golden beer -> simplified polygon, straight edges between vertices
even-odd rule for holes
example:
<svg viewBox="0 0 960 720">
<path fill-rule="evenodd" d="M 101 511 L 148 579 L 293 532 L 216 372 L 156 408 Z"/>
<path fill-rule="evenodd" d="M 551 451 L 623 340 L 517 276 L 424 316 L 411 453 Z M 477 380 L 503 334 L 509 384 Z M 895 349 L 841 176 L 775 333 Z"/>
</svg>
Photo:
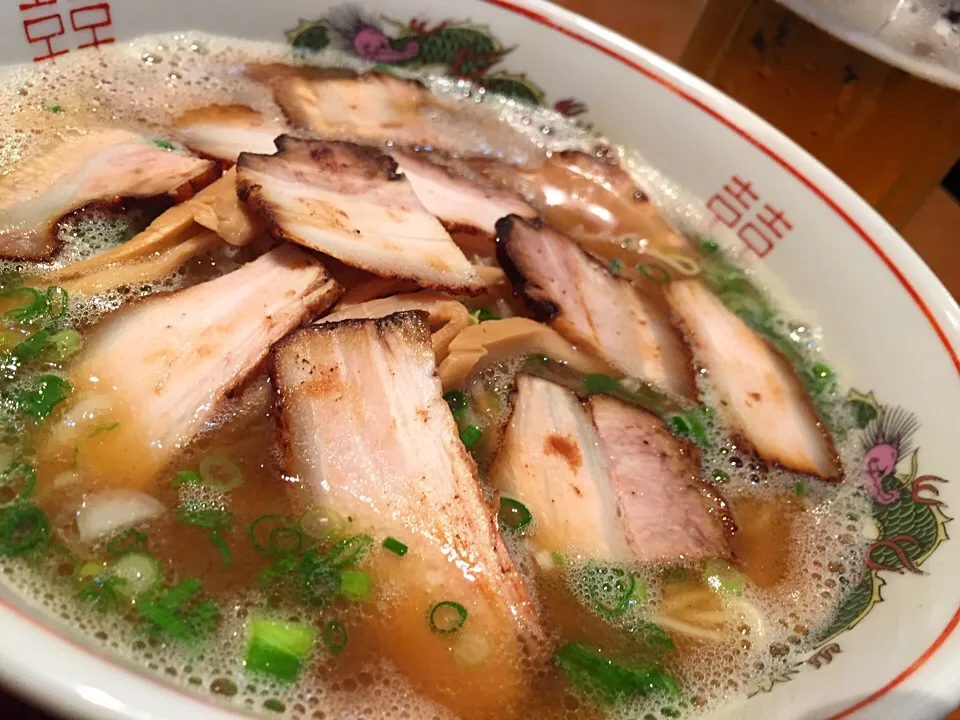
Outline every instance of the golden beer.
<svg viewBox="0 0 960 720">
<path fill-rule="evenodd" d="M 822 161 L 896 226 L 902 228 L 960 156 L 960 91 L 915 76 L 855 48 L 771 0 L 713 0 L 708 3 L 682 56 L 680 63 L 767 120 Z"/>
</svg>

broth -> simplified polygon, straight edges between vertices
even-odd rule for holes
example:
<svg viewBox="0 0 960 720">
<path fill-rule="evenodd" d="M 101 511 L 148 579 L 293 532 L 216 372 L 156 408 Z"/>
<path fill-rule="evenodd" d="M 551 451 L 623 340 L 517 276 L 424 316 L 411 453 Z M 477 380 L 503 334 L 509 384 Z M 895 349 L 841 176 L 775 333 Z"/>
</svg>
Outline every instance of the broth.
<svg viewBox="0 0 960 720">
<path fill-rule="evenodd" d="M 518 377 L 540 379 L 555 404 L 577 389 L 570 413 L 588 412 L 584 433 L 601 433 L 591 446 L 557 433 L 539 454 L 576 472 L 618 455 L 599 423 L 602 396 L 666 422 L 659 441 L 682 444 L 682 456 L 693 465 L 710 501 L 709 523 L 722 517 L 729 556 L 642 560 L 638 551 L 609 560 L 540 544 L 537 515 L 527 531 L 513 531 L 501 511 L 502 537 L 543 635 L 540 650 L 520 653 L 510 668 L 488 659 L 507 655 L 498 635 L 428 632 L 427 613 L 409 607 L 421 551 L 399 554 L 365 518 L 317 513 L 317 488 L 304 476 L 289 473 L 289 410 L 278 395 L 276 359 L 250 361 L 235 385 L 197 405 L 198 425 L 168 440 L 149 435 L 150 385 L 133 398 L 90 368 L 111 368 L 102 340 L 138 311 L 259 262 L 274 243 L 265 235 L 243 248 L 217 242 L 168 273 L 73 297 L 60 313 L 55 290 L 72 265 L 132 242 L 164 206 L 89 207 L 58 224 L 60 251 L 48 259 L 3 261 L 4 384 L 0 391 L 5 485 L 15 494 L 35 467 L 36 488 L 0 508 L 3 513 L 43 511 L 16 534 L 3 529 L 0 557 L 4 578 L 28 599 L 82 631 L 91 642 L 129 658 L 169 680 L 243 710 L 303 717 L 688 717 L 748 695 L 804 658 L 862 573 L 865 542 L 856 529 L 870 509 L 858 481 L 856 448 L 844 440 L 849 423 L 836 380 L 803 328 L 797 330 L 709 238 L 706 221 L 695 205 L 677 203 L 677 193 L 631 151 L 594 153 L 600 139 L 556 116 L 445 79 L 426 79 L 438 97 L 460 109 L 427 114 L 450 135 L 467 116 L 485 154 L 420 150 L 445 170 L 528 203 L 587 248 L 583 269 L 633 283 L 667 309 L 670 284 L 698 277 L 775 349 L 775 363 L 795 380 L 835 448 L 844 482 L 830 482 L 767 460 L 715 411 L 729 404 L 717 387 L 724 373 L 705 352 L 694 350 L 693 399 L 654 389 L 622 372 L 579 375 L 570 363 L 540 360 L 540 345 L 494 360 L 447 393 L 462 440 L 479 466 L 483 499 L 503 497 L 504 459 L 519 401 Z M 174 121 L 187 110 L 210 105 L 244 105 L 272 123 L 286 122 L 269 83 L 280 63 L 301 69 L 310 60 L 283 47 L 191 33 L 138 40 L 97 54 L 77 54 L 56 65 L 1 69 L 0 182 L 62 141 L 109 126 L 137 132 L 174 152 L 184 152 Z M 303 668 L 289 684 L 246 666 L 249 624 L 254 617 L 304 624 L 317 633 Z M 112 518 L 116 530 L 82 538 L 77 511 L 131 490 L 148 494 L 163 510 L 135 524 Z M 468 231 L 460 245 L 475 264 L 514 272 L 523 264 L 519 239 L 498 225 L 499 245 Z M 384 283 L 365 268 L 317 255 L 351 296 L 366 299 L 410 292 L 418 283 Z M 502 284 L 472 298 L 457 295 L 478 322 L 541 312 Z M 642 691 L 612 693 L 583 670 L 582 648 L 630 668 L 646 667 Z M 337 592 L 312 605 L 304 567 L 327 573 L 332 557 L 368 534 L 377 541 L 366 555 L 338 568 Z M 161 573 L 160 584 L 131 600 L 115 569 L 132 552 L 145 554 Z M 560 324 L 552 324 L 573 354 L 615 366 L 610 357 Z M 170 376 L 221 350 L 210 334 L 170 364 Z M 561 148 L 600 166 L 600 178 L 578 164 L 565 194 Z M 199 589 L 178 606 L 164 606 L 171 592 L 196 578 Z M 304 520 L 338 527 L 330 538 L 306 533 Z M 43 333 L 47 345 L 27 354 L 22 343 Z M 39 301 L 46 309 L 33 319 L 23 313 Z M 166 332 L 160 321 L 146 345 Z M 324 55 L 326 65 L 347 60 Z M 205 303 L 197 317 L 217 309 Z"/>
</svg>

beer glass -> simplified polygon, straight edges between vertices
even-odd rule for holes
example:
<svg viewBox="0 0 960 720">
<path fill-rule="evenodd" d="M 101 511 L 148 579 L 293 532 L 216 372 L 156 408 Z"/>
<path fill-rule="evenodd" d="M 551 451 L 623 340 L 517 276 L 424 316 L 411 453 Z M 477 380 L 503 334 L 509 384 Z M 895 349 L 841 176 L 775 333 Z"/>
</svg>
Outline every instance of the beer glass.
<svg viewBox="0 0 960 720">
<path fill-rule="evenodd" d="M 681 59 L 680 63 L 766 119 L 826 164 L 896 226 L 902 228 L 960 156 L 960 3 L 936 0 L 711 0 L 706 6 Z"/>
</svg>

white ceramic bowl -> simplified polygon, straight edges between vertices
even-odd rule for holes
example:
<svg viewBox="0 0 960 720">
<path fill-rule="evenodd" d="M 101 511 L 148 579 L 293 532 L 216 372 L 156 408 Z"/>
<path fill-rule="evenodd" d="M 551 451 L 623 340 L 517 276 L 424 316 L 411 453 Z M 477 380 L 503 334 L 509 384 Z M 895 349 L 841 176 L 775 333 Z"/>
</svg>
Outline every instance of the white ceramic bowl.
<svg viewBox="0 0 960 720">
<path fill-rule="evenodd" d="M 847 384 L 875 402 L 882 413 L 900 407 L 915 415 L 921 426 L 909 439 L 917 454 L 908 456 L 903 442 L 898 456 L 896 498 L 877 496 L 872 559 L 875 566 L 858 606 L 850 606 L 851 624 L 786 677 L 729 714 L 747 718 L 943 718 L 960 700 L 960 633 L 955 632 L 960 616 L 960 549 L 946 539 L 947 517 L 960 503 L 960 485 L 950 481 L 958 454 L 955 424 L 960 406 L 960 310 L 948 293 L 895 231 L 828 170 L 761 119 L 688 73 L 606 29 L 539 0 L 463 0 L 454 6 L 443 0 L 371 0 L 363 5 L 376 27 L 353 47 L 370 59 L 390 62 L 383 39 L 398 33 L 396 21 L 414 32 L 403 53 L 424 53 L 416 37 L 447 19 L 474 29 L 449 38 L 493 39 L 508 52 L 480 74 L 489 83 L 526 83 L 529 91 L 570 112 L 586 107 L 588 118 L 616 139 L 637 147 L 667 174 L 699 195 L 745 245 L 759 253 L 787 290 L 821 327 L 829 357 Z M 236 0 L 69 0 L 21 0 L 0 6 L 0 62 L 55 62 L 54 53 L 95 52 L 88 45 L 126 41 L 142 34 L 192 29 L 256 39 L 319 45 L 332 34 L 321 22 L 333 4 L 320 0 L 275 0 L 271 3 Z M 0 585 L 0 672 L 6 683 L 42 704 L 75 718 L 233 718 L 235 712 L 99 654 L 73 631 L 35 609 Z M 437 57 L 447 70 L 465 67 L 456 60 L 477 59 L 454 42 L 452 52 Z"/>
</svg>

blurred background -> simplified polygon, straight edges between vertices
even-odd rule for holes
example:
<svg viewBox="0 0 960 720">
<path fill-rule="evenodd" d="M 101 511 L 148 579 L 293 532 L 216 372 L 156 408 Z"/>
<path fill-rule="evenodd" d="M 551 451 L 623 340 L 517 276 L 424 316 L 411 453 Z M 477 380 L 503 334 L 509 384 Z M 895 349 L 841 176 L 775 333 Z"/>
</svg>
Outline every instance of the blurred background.
<svg viewBox="0 0 960 720">
<path fill-rule="evenodd" d="M 639 0 L 553 0 L 558 4 L 611 28 L 692 71 L 765 118 L 836 172 L 898 229 L 956 297 L 960 295 L 960 58 L 960 2 L 953 0 Z"/>
</svg>

